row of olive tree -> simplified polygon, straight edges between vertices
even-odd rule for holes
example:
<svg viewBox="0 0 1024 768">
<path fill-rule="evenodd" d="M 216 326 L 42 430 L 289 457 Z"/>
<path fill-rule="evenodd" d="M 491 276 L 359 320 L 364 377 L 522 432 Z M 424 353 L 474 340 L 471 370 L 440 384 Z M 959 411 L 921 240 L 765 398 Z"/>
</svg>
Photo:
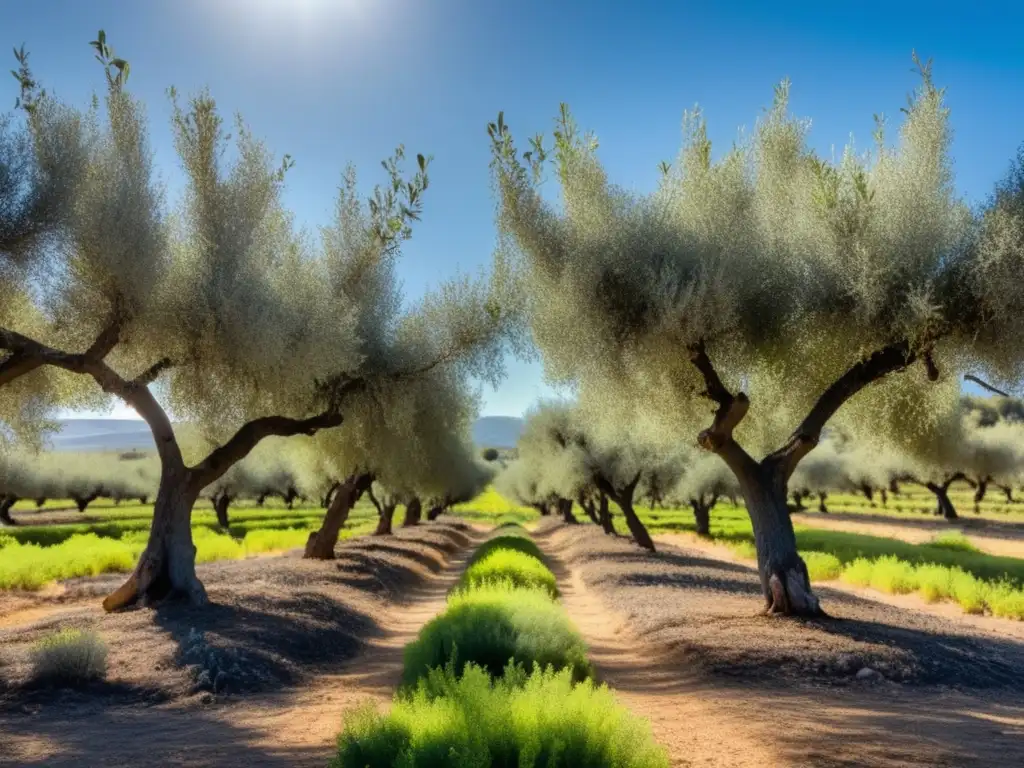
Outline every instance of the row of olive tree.
<svg viewBox="0 0 1024 768">
<path fill-rule="evenodd" d="M 914 457 L 922 442 L 914 439 L 957 407 L 960 375 L 972 370 L 999 384 L 1016 385 L 1024 373 L 1024 301 L 1015 281 L 1024 266 L 1024 164 L 1018 163 L 985 206 L 975 211 L 954 193 L 948 110 L 927 66 L 921 66 L 922 86 L 910 97 L 896 147 L 889 146 L 880 120 L 874 152 L 862 156 L 849 148 L 836 163 L 823 160 L 807 144 L 808 123 L 788 115 L 788 83 L 778 87 L 773 105 L 752 133 L 716 159 L 700 112 L 686 115 L 684 148 L 675 165 L 664 164 L 660 189 L 647 196 L 612 185 L 598 159 L 596 138 L 580 134 L 564 106 L 551 150 L 540 136 L 520 155 L 501 114 L 490 126 L 503 248 L 524 283 L 529 323 L 550 381 L 578 387 L 580 404 L 620 433 L 672 447 L 692 439 L 725 462 L 742 491 L 753 530 L 767 612 L 815 615 L 821 612 L 798 549 L 787 505 L 789 480 L 832 422 L 854 436 L 866 432 Z M 549 156 L 562 192 L 559 206 L 550 202 L 540 189 Z"/>
<path fill-rule="evenodd" d="M 501 374 L 501 352 L 515 301 L 508 293 L 515 285 L 497 273 L 489 279 L 454 281 L 404 313 L 393 269 L 403 241 L 410 237 L 428 182 L 428 159 L 419 154 L 413 175 L 403 176 L 401 147 L 385 165 L 389 181 L 364 203 L 358 198 L 354 170 L 346 171 L 333 220 L 316 245 L 298 232 L 280 199 L 290 158 L 278 163 L 240 120 L 234 129 L 234 162 L 223 159 L 229 141 L 214 99 L 204 92 L 182 105 L 173 90 L 173 130 L 188 187 L 178 207 L 165 206 L 153 171 L 142 105 L 126 89 L 128 66 L 113 54 L 101 33 L 93 44 L 108 76 L 104 106 L 82 111 L 41 90 L 21 52 L 19 113 L 0 120 L 0 409 L 7 433 L 32 432 L 55 405 L 77 405 L 96 394 L 118 397 L 140 414 L 152 431 L 161 467 L 149 542 L 128 582 L 103 602 L 108 610 L 177 593 L 200 605 L 207 599 L 195 571 L 190 519 L 195 500 L 266 438 L 317 434 L 385 401 L 395 385 L 446 368 L 492 380 Z M 180 444 L 164 404 L 181 420 L 197 425 L 206 439 L 202 450 Z"/>
</svg>

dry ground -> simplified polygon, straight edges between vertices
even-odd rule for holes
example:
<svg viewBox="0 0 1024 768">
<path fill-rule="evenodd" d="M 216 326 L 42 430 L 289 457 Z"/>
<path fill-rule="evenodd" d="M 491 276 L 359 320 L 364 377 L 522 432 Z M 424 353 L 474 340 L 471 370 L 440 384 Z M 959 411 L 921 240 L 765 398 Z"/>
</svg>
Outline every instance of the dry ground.
<svg viewBox="0 0 1024 768">
<path fill-rule="evenodd" d="M 335 563 L 315 563 L 291 556 L 211 564 L 199 568 L 213 605 L 200 611 L 178 606 L 105 616 L 94 607 L 96 597 L 123 576 L 85 580 L 34 607 L 43 614 L 21 614 L 22 620 L 0 630 L 0 733 L 0 766 L 245 766 L 249 768 L 325 765 L 332 754 L 343 711 L 360 700 L 388 701 L 401 676 L 402 650 L 424 623 L 443 608 L 445 597 L 479 533 L 461 522 L 448 520 L 381 539 L 353 539 L 340 545 Z M 110 677 L 106 683 L 79 692 L 25 688 L 28 645 L 41 634 L 66 626 L 99 629 L 110 646 Z M 200 672 L 209 671 L 214 694 Z"/>
<path fill-rule="evenodd" d="M 818 590 L 834 619 L 806 622 L 757 616 L 761 601 L 756 573 L 750 567 L 718 560 L 701 551 L 663 545 L 653 557 L 623 538 L 608 538 L 592 526 L 569 527 L 544 522 L 534 534 L 557 572 L 567 609 L 587 639 L 600 674 L 632 710 L 651 719 L 656 738 L 670 749 L 675 766 L 850 766 L 979 766 L 1024 766 L 1024 643 L 989 633 L 982 628 L 877 602 L 826 588 Z M 866 667 L 884 674 L 860 680 L 855 674 Z"/>
</svg>

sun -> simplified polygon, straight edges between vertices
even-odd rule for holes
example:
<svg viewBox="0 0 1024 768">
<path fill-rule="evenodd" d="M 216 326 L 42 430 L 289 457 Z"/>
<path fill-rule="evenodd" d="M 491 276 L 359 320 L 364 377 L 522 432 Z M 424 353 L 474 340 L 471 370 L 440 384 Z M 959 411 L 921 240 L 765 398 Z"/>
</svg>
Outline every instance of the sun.
<svg viewBox="0 0 1024 768">
<path fill-rule="evenodd" d="M 377 16 L 387 3 L 383 0 L 264 0 L 258 3 L 247 0 L 219 0 L 202 6 L 213 14 L 211 22 L 222 28 L 229 28 L 250 38 L 300 40 L 307 43 L 316 38 L 365 31 L 369 23 Z"/>
</svg>

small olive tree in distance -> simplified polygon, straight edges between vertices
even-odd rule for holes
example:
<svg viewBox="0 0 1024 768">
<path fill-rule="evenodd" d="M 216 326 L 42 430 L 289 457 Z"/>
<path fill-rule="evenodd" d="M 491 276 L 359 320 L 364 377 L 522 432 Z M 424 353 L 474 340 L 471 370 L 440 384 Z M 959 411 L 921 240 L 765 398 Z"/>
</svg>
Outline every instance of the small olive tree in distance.
<svg viewBox="0 0 1024 768">
<path fill-rule="evenodd" d="M 385 164 L 390 183 L 374 192 L 366 218 L 347 218 L 348 210 L 361 208 L 350 172 L 339 193 L 338 218 L 348 242 L 360 246 L 339 252 L 327 231 L 320 249 L 298 234 L 280 200 L 288 158 L 278 164 L 239 120 L 233 164 L 222 161 L 229 142 L 213 99 L 204 93 L 182 108 L 175 99 L 173 128 L 188 187 L 180 208 L 170 213 L 163 207 L 151 166 L 142 107 L 125 89 L 126 64 L 112 55 L 101 33 L 94 45 L 107 70 L 106 108 L 84 114 L 40 91 L 28 72 L 21 79 L 35 170 L 22 170 L 29 184 L 32 174 L 69 163 L 72 193 L 62 198 L 69 211 L 58 220 L 54 247 L 33 250 L 34 262 L 21 271 L 20 295 L 35 298 L 30 310 L 0 329 L 0 400 L 25 394 L 11 385 L 51 367 L 92 379 L 105 394 L 119 397 L 139 413 L 153 432 L 162 469 L 149 542 L 128 582 L 103 602 L 107 610 L 175 594 L 205 604 L 205 591 L 195 573 L 190 518 L 196 497 L 268 436 L 308 435 L 341 425 L 350 397 L 378 386 L 389 376 L 412 377 L 440 362 L 419 357 L 382 360 L 366 329 L 375 313 L 359 307 L 388 293 L 362 293 L 333 278 L 339 259 L 393 262 L 420 211 L 421 196 L 427 185 L 427 159 L 418 155 L 418 168 L 408 180 L 400 173 L 401 150 Z M 198 425 L 215 447 L 207 453 L 185 457 L 166 412 L 149 386 L 161 387 L 175 416 Z M 489 330 L 500 325 L 502 309 L 491 305 Z M 452 287 L 445 296 L 458 304 L 458 289 Z"/>
<path fill-rule="evenodd" d="M 697 442 L 725 462 L 737 478 L 752 522 L 767 612 L 816 616 L 821 610 L 800 556 L 786 505 L 787 481 L 841 407 L 853 426 L 898 440 L 956 405 L 955 387 L 929 388 L 932 381 L 956 378 L 971 367 L 1000 381 L 1019 381 L 1024 353 L 1024 302 L 1012 276 L 1024 267 L 1024 172 L 1002 186 L 986 210 L 975 213 L 954 194 L 947 109 L 926 65 L 920 67 L 923 84 L 909 99 L 896 148 L 887 147 L 880 119 L 875 152 L 860 156 L 851 147 L 835 162 L 824 161 L 806 146 L 807 124 L 787 115 L 788 83 L 777 88 L 775 101 L 749 137 L 715 160 L 700 112 L 685 116 L 685 145 L 675 165 L 664 164 L 660 189 L 646 196 L 611 185 L 597 157 L 595 137 L 580 134 L 564 105 L 551 151 L 538 136 L 521 156 L 501 115 L 489 127 L 504 246 L 515 255 L 528 289 L 530 325 L 551 381 L 578 384 L 582 396 L 600 403 L 606 418 L 628 425 L 644 423 L 666 442 Z M 540 185 L 549 156 L 561 189 L 560 207 L 542 197 Z"/>
</svg>

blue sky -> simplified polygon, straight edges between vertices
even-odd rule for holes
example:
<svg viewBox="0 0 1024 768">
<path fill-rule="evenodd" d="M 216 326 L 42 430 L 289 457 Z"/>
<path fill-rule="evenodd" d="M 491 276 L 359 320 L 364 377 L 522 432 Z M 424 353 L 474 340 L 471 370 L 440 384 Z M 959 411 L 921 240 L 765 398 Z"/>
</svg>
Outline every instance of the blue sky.
<svg viewBox="0 0 1024 768">
<path fill-rule="evenodd" d="M 297 164 L 289 175 L 287 201 L 304 225 L 326 222 L 343 166 L 351 160 L 360 170 L 366 188 L 379 179 L 379 162 L 398 144 L 435 157 L 422 223 L 405 251 L 400 273 L 412 298 L 459 271 L 475 271 L 489 263 L 494 237 L 485 125 L 502 109 L 517 136 L 550 129 L 560 101 L 568 101 L 581 125 L 598 133 L 603 159 L 616 182 L 644 191 L 653 188 L 659 160 L 673 159 L 679 146 L 681 113 L 699 102 L 708 117 L 711 140 L 724 147 L 770 103 L 773 86 L 784 77 L 792 79 L 792 110 L 814 122 L 810 141 L 823 153 L 844 146 L 852 132 L 861 146 L 869 146 L 873 112 L 885 112 L 895 122 L 915 81 L 910 50 L 935 59 L 935 80 L 949 89 L 958 188 L 970 201 L 981 201 L 1006 168 L 1024 134 L 1024 6 L 1013 2 L 832 4 L 797 2 L 618 2 L 455 0 L 154 0 L 144 2 L 0 1 L 0 25 L 8 45 L 27 44 L 36 74 L 56 93 L 84 104 L 103 77 L 87 44 L 102 26 L 117 53 L 132 62 L 130 88 L 148 104 L 157 165 L 171 192 L 181 183 L 169 131 L 168 85 L 187 95 L 208 86 L 225 113 L 239 112 L 276 154 L 291 153 Z M 505 386 L 485 393 L 484 414 L 518 415 L 546 390 L 539 366 L 512 363 Z M 12 79 L 0 96 L 13 101 L 16 85 Z"/>
</svg>

